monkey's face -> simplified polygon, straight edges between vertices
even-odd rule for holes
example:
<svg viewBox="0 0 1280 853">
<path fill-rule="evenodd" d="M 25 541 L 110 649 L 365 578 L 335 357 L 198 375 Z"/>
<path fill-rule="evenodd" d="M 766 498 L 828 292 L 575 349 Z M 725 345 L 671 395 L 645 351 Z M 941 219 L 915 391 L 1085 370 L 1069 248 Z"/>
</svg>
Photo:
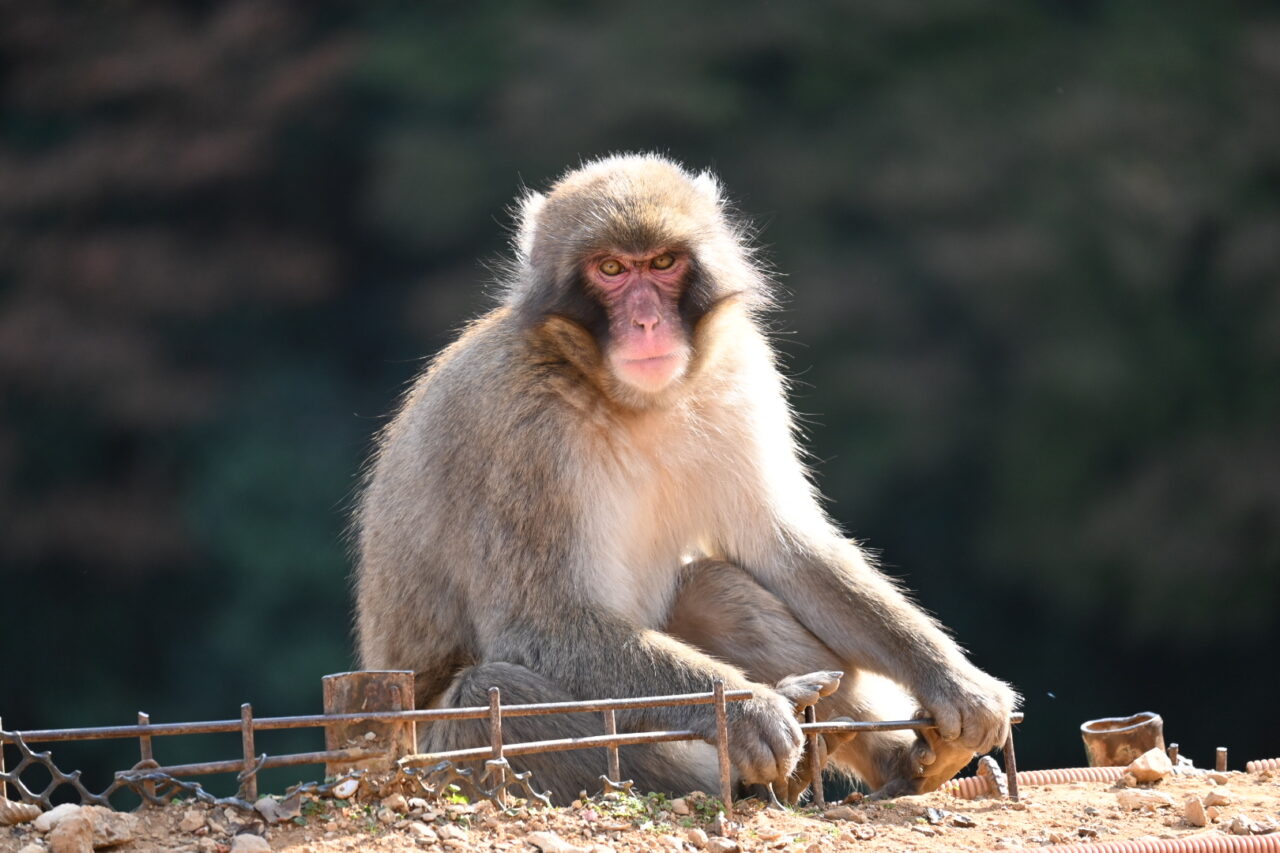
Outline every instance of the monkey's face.
<svg viewBox="0 0 1280 853">
<path fill-rule="evenodd" d="M 583 272 L 593 297 L 603 306 L 607 319 L 607 334 L 604 347 L 609 369 L 620 382 L 646 393 L 658 393 L 685 375 L 690 359 L 690 348 L 679 307 L 691 272 L 690 259 L 683 252 L 663 250 L 644 254 L 606 253 L 589 257 Z"/>
</svg>

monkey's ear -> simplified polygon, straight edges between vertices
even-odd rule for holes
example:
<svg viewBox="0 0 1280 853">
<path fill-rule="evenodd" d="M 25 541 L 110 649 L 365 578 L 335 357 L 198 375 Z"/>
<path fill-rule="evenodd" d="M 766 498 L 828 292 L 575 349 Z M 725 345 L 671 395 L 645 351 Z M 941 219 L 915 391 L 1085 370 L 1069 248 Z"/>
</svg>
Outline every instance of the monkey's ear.
<svg viewBox="0 0 1280 853">
<path fill-rule="evenodd" d="M 516 248 L 523 257 L 528 258 L 531 253 L 539 215 L 546 202 L 546 195 L 531 191 L 520 200 L 517 216 Z"/>
<path fill-rule="evenodd" d="M 693 179 L 693 183 L 698 192 L 714 204 L 720 207 L 723 200 L 723 193 L 722 186 L 716 176 L 709 171 L 703 171 Z"/>
</svg>

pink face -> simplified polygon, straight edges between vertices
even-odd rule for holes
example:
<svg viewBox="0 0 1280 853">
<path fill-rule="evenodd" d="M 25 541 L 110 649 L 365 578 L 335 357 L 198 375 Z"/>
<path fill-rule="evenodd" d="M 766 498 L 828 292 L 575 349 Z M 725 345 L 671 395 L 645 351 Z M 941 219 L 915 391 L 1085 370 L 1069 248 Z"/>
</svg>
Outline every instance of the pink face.
<svg viewBox="0 0 1280 853">
<path fill-rule="evenodd" d="M 689 361 L 689 349 L 678 309 L 689 271 L 688 257 L 678 252 L 667 251 L 643 256 L 617 254 L 600 255 L 589 261 L 585 273 L 606 310 L 609 319 L 610 347 L 607 355 L 614 373 L 621 380 L 643 391 L 658 392 L 683 374 Z"/>
</svg>

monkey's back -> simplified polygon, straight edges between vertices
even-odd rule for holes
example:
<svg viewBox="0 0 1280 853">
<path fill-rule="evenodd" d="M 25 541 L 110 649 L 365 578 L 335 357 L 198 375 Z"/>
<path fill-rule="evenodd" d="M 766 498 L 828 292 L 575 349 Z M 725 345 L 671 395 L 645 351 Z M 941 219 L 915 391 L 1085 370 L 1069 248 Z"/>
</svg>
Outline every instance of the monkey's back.
<svg viewBox="0 0 1280 853">
<path fill-rule="evenodd" d="M 410 669 L 420 673 L 419 699 L 441 690 L 452 672 L 478 659 L 492 620 L 502 619 L 495 590 L 506 596 L 537 593 L 539 566 L 529 564 L 530 543 L 543 543 L 537 560 L 543 569 L 563 562 L 573 511 L 566 494 L 564 454 L 557 450 L 557 435 L 563 440 L 562 406 L 548 405 L 549 388 L 544 370 L 511 368 L 535 356 L 507 310 L 498 309 L 474 322 L 414 383 L 397 415 L 380 435 L 358 510 L 357 636 L 362 667 Z"/>
</svg>

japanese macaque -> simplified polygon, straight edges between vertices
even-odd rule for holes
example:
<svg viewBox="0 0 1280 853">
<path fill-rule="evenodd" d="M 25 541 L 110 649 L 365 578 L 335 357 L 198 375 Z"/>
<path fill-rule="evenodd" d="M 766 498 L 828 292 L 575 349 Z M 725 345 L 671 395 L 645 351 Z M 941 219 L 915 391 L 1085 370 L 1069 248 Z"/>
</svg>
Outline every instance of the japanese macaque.
<svg viewBox="0 0 1280 853">
<path fill-rule="evenodd" d="M 794 772 L 803 747 L 795 709 L 818 699 L 818 718 L 902 719 L 918 713 L 936 718 L 937 733 L 893 732 L 830 740 L 830 760 L 885 796 L 934 789 L 973 757 L 1003 742 L 1017 697 L 1007 685 L 977 669 L 935 621 L 910 602 L 827 517 L 801 458 L 783 379 L 759 317 L 770 304 L 770 285 L 711 173 L 694 174 L 658 155 L 627 155 L 596 160 L 564 175 L 546 192 L 523 196 L 503 303 L 476 321 L 429 365 L 379 439 L 358 512 L 357 628 L 360 660 L 365 668 L 413 670 L 418 707 L 486 706 L 488 687 L 500 687 L 504 704 L 705 692 L 717 678 L 754 696 L 729 705 L 730 748 L 736 779 L 744 784 L 781 782 Z M 622 770 L 641 790 L 717 790 L 714 750 L 699 743 L 623 747 Z M 607 763 L 597 749 L 513 760 L 562 801 L 596 784 Z M 713 707 L 688 706 L 619 713 L 619 730 L 688 729 L 714 739 Z M 603 733 L 599 714 L 510 718 L 505 725 L 508 742 Z M 482 721 L 437 723 L 422 728 L 421 747 L 429 752 L 489 743 Z"/>
</svg>

